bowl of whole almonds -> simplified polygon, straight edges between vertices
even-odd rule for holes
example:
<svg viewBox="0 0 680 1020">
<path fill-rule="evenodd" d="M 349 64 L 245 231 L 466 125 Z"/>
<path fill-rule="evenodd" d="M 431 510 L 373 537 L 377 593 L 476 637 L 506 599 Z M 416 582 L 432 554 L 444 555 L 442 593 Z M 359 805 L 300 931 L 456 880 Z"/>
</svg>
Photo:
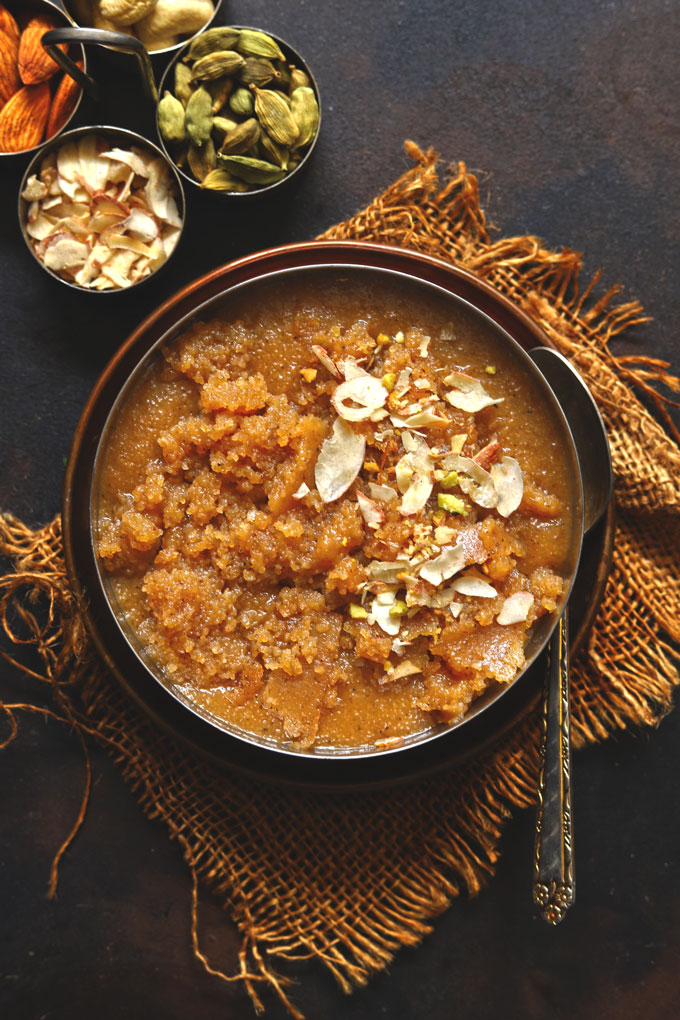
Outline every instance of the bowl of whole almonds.
<svg viewBox="0 0 680 1020">
<path fill-rule="evenodd" d="M 165 265 L 174 252 L 184 227 L 185 207 L 182 185 L 175 169 L 158 148 L 137 133 L 113 126 L 82 127 L 68 132 L 44 146 L 29 164 L 20 187 L 19 208 L 20 227 L 28 248 L 42 268 L 70 287 L 98 293 L 116 293 L 146 281 Z"/>
<path fill-rule="evenodd" d="M 35 150 L 42 142 L 58 135 L 72 119 L 81 101 L 82 91 L 81 86 L 62 70 L 42 46 L 42 36 L 56 28 L 70 27 L 70 21 L 56 5 L 45 0 L 22 2 L 8 0 L 7 4 L 0 4 L 0 154 L 25 154 Z M 70 45 L 69 55 L 82 71 L 85 66 L 85 54 L 81 46 Z"/>
<path fill-rule="evenodd" d="M 149 52 L 156 54 L 169 52 L 181 46 L 197 33 L 208 27 L 213 20 L 221 4 L 221 0 L 64 0 L 64 6 L 79 27 L 122 32 L 140 40 Z"/>
<path fill-rule="evenodd" d="M 224 25 L 204 31 L 178 53 L 162 77 L 156 120 L 162 147 L 186 181 L 206 191 L 232 195 L 255 195 L 288 182 L 308 161 L 317 141 L 321 117 L 319 93 L 311 71 L 300 55 L 281 39 L 257 29 Z"/>
</svg>

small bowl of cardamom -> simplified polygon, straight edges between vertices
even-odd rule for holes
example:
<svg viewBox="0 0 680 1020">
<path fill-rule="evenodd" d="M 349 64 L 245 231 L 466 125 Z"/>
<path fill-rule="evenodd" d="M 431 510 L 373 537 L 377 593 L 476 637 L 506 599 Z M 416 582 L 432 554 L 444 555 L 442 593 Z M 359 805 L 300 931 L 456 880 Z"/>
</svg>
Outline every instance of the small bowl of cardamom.
<svg viewBox="0 0 680 1020">
<path fill-rule="evenodd" d="M 289 182 L 310 159 L 318 137 L 321 119 L 321 106 L 317 85 L 307 64 L 289 44 L 272 35 L 251 27 L 218 26 L 206 30 L 186 45 L 169 65 L 161 81 L 157 109 L 157 128 L 162 148 L 186 181 L 203 191 L 242 196 L 262 194 Z"/>
</svg>

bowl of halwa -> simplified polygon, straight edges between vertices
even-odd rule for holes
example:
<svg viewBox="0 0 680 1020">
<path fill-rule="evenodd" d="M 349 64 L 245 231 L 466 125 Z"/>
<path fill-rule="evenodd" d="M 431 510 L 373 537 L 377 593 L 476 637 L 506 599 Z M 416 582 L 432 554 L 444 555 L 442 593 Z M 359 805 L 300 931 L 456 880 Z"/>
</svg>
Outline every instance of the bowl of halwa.
<svg viewBox="0 0 680 1020">
<path fill-rule="evenodd" d="M 105 372 L 81 419 L 67 468 L 64 513 L 67 560 L 74 587 L 88 598 L 88 623 L 100 651 L 134 698 L 194 745 L 236 766 L 324 784 L 406 774 L 484 742 L 536 687 L 535 662 L 570 594 L 582 541 L 582 484 L 569 427 L 552 392 L 525 352 L 543 336 L 531 321 L 485 283 L 436 259 L 375 245 L 321 241 L 260 253 L 216 270 L 171 299 L 130 337 Z"/>
</svg>

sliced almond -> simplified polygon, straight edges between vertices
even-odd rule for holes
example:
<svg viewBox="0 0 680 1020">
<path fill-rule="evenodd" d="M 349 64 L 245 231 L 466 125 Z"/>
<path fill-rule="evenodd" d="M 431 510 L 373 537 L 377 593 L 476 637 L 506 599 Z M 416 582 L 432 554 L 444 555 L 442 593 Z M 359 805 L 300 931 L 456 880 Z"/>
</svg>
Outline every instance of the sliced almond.
<svg viewBox="0 0 680 1020">
<path fill-rule="evenodd" d="M 473 460 L 457 454 L 453 454 L 445 456 L 441 463 L 443 468 L 448 472 L 455 471 L 458 476 L 458 484 L 461 489 L 476 504 L 485 508 L 492 508 L 496 506 L 498 501 L 498 495 L 491 476 L 488 472 Z"/>
<path fill-rule="evenodd" d="M 391 682 L 412 675 L 418 674 L 422 672 L 421 667 L 417 666 L 412 660 L 405 659 L 395 667 L 380 678 L 380 683 Z"/>
<path fill-rule="evenodd" d="M 123 164 L 133 171 L 133 173 L 145 178 L 149 178 L 149 172 L 147 164 L 135 148 L 129 151 L 118 148 L 113 148 L 101 153 L 101 156 L 113 161 L 114 163 Z"/>
<path fill-rule="evenodd" d="M 71 139 L 61 145 L 57 151 L 56 160 L 56 165 L 59 177 L 67 182 L 75 184 L 79 166 L 78 145 L 76 140 Z"/>
<path fill-rule="evenodd" d="M 45 183 L 37 178 L 36 174 L 32 174 L 29 178 L 23 191 L 22 196 L 25 200 L 30 202 L 45 198 L 48 193 L 48 189 Z"/>
<path fill-rule="evenodd" d="M 359 490 L 357 493 L 357 500 L 360 511 L 366 523 L 369 527 L 376 528 L 384 521 L 384 512 L 374 500 L 368 497 Z"/>
<path fill-rule="evenodd" d="M 388 396 L 388 392 L 383 385 L 381 381 L 370 375 L 362 375 L 352 377 L 336 387 L 331 399 L 338 415 L 348 421 L 360 421 L 368 419 L 371 414 L 383 406 Z"/>
<path fill-rule="evenodd" d="M 465 552 L 461 543 L 452 547 L 444 549 L 439 556 L 426 562 L 419 568 L 419 576 L 437 587 L 466 566 Z"/>
<path fill-rule="evenodd" d="M 431 409 L 423 409 L 405 419 L 405 425 L 410 428 L 429 427 L 445 427 L 451 424 L 450 420 L 443 416 L 437 414 Z"/>
<path fill-rule="evenodd" d="M 532 594 L 528 592 L 518 592 L 505 599 L 496 619 L 498 624 L 505 626 L 520 622 L 526 621 L 534 600 Z"/>
<path fill-rule="evenodd" d="M 400 460 L 397 465 L 397 470 L 401 464 L 402 476 L 408 470 L 411 474 L 400 503 L 400 513 L 405 516 L 413 515 L 423 508 L 427 502 L 431 494 L 434 482 L 434 464 L 429 447 L 425 440 L 405 431 L 402 435 L 402 442 L 407 452 Z M 397 478 L 399 485 L 399 472 Z"/>
<path fill-rule="evenodd" d="M 370 494 L 373 499 L 384 502 L 389 502 L 397 499 L 398 495 L 395 489 L 390 486 L 373 483 L 368 484 Z"/>
<path fill-rule="evenodd" d="M 43 260 L 46 267 L 55 272 L 79 267 L 84 264 L 89 254 L 89 249 L 88 245 L 73 238 L 63 238 L 48 247 Z"/>
<path fill-rule="evenodd" d="M 136 235 L 143 241 L 151 241 L 159 236 L 159 229 L 157 221 L 151 216 L 139 209 L 134 209 L 130 210 L 128 216 L 124 223 L 125 228 Z"/>
<path fill-rule="evenodd" d="M 517 509 L 521 503 L 524 489 L 521 468 L 516 459 L 506 455 L 499 464 L 494 464 L 489 471 L 498 496 L 497 511 L 503 518 L 507 517 Z"/>
<path fill-rule="evenodd" d="M 499 594 L 493 586 L 479 578 L 472 576 L 467 576 L 456 579 L 451 586 L 453 590 L 463 595 L 486 598 L 493 598 Z"/>
<path fill-rule="evenodd" d="M 319 345 L 311 345 L 311 350 L 328 371 L 337 379 L 341 380 L 341 373 L 333 360 L 325 348 Z"/>
<path fill-rule="evenodd" d="M 363 464 L 366 443 L 365 437 L 355 431 L 341 418 L 336 418 L 331 435 L 324 440 L 315 466 L 315 483 L 323 503 L 334 502 L 347 490 L 357 477 Z"/>
<path fill-rule="evenodd" d="M 26 224 L 26 231 L 30 237 L 37 241 L 41 241 L 47 237 L 56 230 L 56 219 L 43 213 L 39 213 L 33 221 Z"/>
<path fill-rule="evenodd" d="M 74 177 L 93 195 L 105 188 L 110 166 L 109 160 L 99 154 L 97 136 L 93 134 L 88 134 L 81 137 L 78 142 L 78 169 Z"/>
<path fill-rule="evenodd" d="M 371 607 L 371 615 L 380 628 L 386 633 L 391 636 L 395 636 L 399 633 L 401 622 L 401 616 L 390 614 L 390 610 L 394 605 L 396 601 L 396 592 L 393 591 L 379 594 L 374 600 Z"/>
<path fill-rule="evenodd" d="M 469 413 L 475 413 L 487 407 L 502 402 L 505 398 L 492 398 L 484 388 L 480 381 L 464 373 L 452 373 L 443 380 L 444 384 L 453 387 L 451 391 L 445 393 L 445 398 L 452 406 Z"/>
</svg>

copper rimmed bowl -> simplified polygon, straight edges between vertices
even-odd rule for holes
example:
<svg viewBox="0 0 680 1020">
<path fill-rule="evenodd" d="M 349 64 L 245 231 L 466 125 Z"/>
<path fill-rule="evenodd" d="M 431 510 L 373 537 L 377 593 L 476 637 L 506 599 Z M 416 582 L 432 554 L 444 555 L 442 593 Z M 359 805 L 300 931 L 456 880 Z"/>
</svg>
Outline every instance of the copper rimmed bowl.
<svg viewBox="0 0 680 1020">
<path fill-rule="evenodd" d="M 278 277 L 292 280 L 316 272 L 375 274 L 415 285 L 417 289 L 471 309 L 512 347 L 542 390 L 561 433 L 574 476 L 573 532 L 569 545 L 564 602 L 571 591 L 572 649 L 581 642 L 601 595 L 610 555 L 611 519 L 590 535 L 579 569 L 582 540 L 582 504 L 580 474 L 569 426 L 555 396 L 525 352 L 548 341 L 540 328 L 505 297 L 469 273 L 430 257 L 379 245 L 350 242 L 312 242 L 265 251 L 228 264 L 199 279 L 165 302 L 133 332 L 107 367 L 89 399 L 77 429 L 66 470 L 63 505 L 65 551 L 70 580 L 86 614 L 86 623 L 99 653 L 123 687 L 147 713 L 196 749 L 229 766 L 274 779 L 331 788 L 405 780 L 479 750 L 515 723 L 536 699 L 542 678 L 535 665 L 557 617 L 549 616 L 537 621 L 526 649 L 527 664 L 512 684 L 488 690 L 457 725 L 439 726 L 406 738 L 400 746 L 387 749 L 313 749 L 305 752 L 243 731 L 199 710 L 165 680 L 115 609 L 115 603 L 99 568 L 95 551 L 98 466 L 120 404 L 160 347 L 174 340 L 195 319 L 209 314 L 223 300 Z"/>
</svg>

